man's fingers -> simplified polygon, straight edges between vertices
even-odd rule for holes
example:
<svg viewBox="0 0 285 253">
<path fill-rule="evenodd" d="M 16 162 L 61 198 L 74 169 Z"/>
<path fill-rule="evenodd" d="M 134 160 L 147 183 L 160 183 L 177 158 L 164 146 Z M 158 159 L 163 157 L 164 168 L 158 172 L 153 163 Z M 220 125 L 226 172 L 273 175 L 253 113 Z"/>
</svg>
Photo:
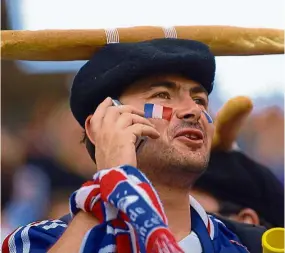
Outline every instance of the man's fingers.
<svg viewBox="0 0 285 253">
<path fill-rule="evenodd" d="M 107 108 L 105 117 L 104 118 L 104 124 L 112 126 L 118 120 L 122 117 L 122 114 L 138 115 L 143 117 L 144 116 L 144 112 L 134 107 L 127 105 L 122 105 L 120 106 L 112 106 L 108 108 Z M 125 125 L 125 126 L 129 126 L 130 124 L 129 125 Z"/>
<path fill-rule="evenodd" d="M 99 105 L 95 111 L 91 119 L 91 124 L 93 125 L 93 129 L 97 129 L 101 126 L 103 118 L 105 117 L 107 109 L 111 106 L 112 106 L 112 99 L 109 97 L 108 97 L 100 104 Z"/>
<path fill-rule="evenodd" d="M 132 126 L 128 127 L 128 130 L 132 132 L 132 133 L 138 137 L 145 136 L 155 139 L 156 139 L 160 137 L 160 133 L 153 127 L 147 125 L 136 123 L 138 124 L 133 124 Z"/>
<path fill-rule="evenodd" d="M 135 114 L 127 113 L 123 113 L 119 118 L 116 124 L 118 128 L 125 128 L 130 126 L 134 124 L 142 124 L 147 125 L 153 127 L 155 127 L 149 120 L 145 118 Z"/>
<path fill-rule="evenodd" d="M 127 105 L 122 105 L 115 107 L 120 111 L 121 115 L 123 113 L 130 113 L 139 115 L 143 117 L 144 115 L 144 111 L 142 110 L 140 110 L 135 107 Z"/>
</svg>

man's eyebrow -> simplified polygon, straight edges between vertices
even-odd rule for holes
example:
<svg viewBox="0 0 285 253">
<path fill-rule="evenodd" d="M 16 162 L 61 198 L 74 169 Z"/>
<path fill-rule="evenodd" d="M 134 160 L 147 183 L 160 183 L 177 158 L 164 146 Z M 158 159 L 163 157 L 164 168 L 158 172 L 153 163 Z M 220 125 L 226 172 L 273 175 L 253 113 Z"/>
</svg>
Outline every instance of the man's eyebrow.
<svg viewBox="0 0 285 253">
<path fill-rule="evenodd" d="M 154 82 L 150 84 L 148 88 L 153 89 L 151 88 L 163 87 L 171 89 L 176 89 L 177 87 L 176 83 L 171 81 L 156 81 L 158 82 Z"/>
<path fill-rule="evenodd" d="M 148 87 L 148 89 L 150 89 L 160 87 L 164 87 L 173 90 L 178 88 L 176 83 L 172 81 L 168 81 L 166 80 L 164 81 L 159 81 L 151 83 Z M 206 90 L 203 86 L 199 85 L 200 86 L 196 86 L 189 89 L 190 94 L 206 93 L 204 94 L 207 96 L 208 96 L 208 92 Z"/>
<path fill-rule="evenodd" d="M 190 89 L 190 94 L 192 94 L 205 93 L 208 98 L 208 93 L 204 87 L 202 86 L 196 86 L 191 88 Z"/>
</svg>

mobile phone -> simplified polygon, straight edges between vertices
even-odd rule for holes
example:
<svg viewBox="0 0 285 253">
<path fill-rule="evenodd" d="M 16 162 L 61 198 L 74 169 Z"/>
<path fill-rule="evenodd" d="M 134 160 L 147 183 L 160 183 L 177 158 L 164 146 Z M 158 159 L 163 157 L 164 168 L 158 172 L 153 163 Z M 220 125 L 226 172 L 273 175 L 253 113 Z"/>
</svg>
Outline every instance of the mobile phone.
<svg viewBox="0 0 285 253">
<path fill-rule="evenodd" d="M 139 137 L 136 142 L 135 144 L 136 152 L 138 152 L 141 147 L 142 147 L 145 142 L 147 138 L 148 137 L 143 136 L 145 137 Z M 114 106 L 119 106 L 123 104 L 118 100 L 114 99 L 113 99 L 112 100 Z"/>
</svg>

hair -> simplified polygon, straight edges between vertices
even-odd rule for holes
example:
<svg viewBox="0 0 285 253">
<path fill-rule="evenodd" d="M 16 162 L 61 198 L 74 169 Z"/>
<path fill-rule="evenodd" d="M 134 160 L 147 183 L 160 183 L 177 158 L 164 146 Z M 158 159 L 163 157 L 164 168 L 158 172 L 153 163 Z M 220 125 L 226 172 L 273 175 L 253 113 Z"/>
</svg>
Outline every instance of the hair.
<svg viewBox="0 0 285 253">
<path fill-rule="evenodd" d="M 94 162 L 96 165 L 95 152 L 95 147 L 94 145 L 90 140 L 87 135 L 85 129 L 83 133 L 83 139 L 82 137 L 81 143 L 84 143 L 89 155 L 90 155 L 91 158 Z"/>
<path fill-rule="evenodd" d="M 219 206 L 220 206 L 219 210 L 219 214 L 220 214 L 223 216 L 228 217 L 231 215 L 237 215 L 243 209 L 248 207 L 238 204 L 228 201 L 218 200 Z M 264 219 L 260 214 L 258 214 L 260 222 L 260 225 L 265 227 L 269 229 L 275 226 L 272 224 Z"/>
</svg>

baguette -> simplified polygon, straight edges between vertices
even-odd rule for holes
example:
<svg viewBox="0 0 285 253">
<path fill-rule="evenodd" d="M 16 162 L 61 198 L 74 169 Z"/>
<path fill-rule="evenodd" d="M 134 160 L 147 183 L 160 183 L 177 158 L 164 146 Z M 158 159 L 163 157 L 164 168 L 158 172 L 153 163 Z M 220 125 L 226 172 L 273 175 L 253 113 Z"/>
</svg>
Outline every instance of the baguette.
<svg viewBox="0 0 285 253">
<path fill-rule="evenodd" d="M 215 120 L 215 131 L 213 140 L 212 145 L 212 150 L 219 150 L 228 151 L 232 149 L 233 145 L 237 138 L 240 128 L 251 112 L 253 108 L 252 102 L 250 98 L 242 96 L 238 96 L 240 97 L 235 97 L 227 101 L 220 111 L 218 113 Z"/>
<path fill-rule="evenodd" d="M 52 61 L 61 61 L 88 60 L 95 52 L 108 43 L 117 42 L 136 42 L 158 38 L 171 37 L 185 39 L 191 39 L 203 42 L 208 45 L 216 56 L 262 55 L 273 54 L 284 54 L 284 31 L 276 29 L 256 28 L 246 28 L 226 26 L 178 26 L 167 29 L 160 27 L 154 27 L 147 26 L 141 27 L 120 28 L 111 30 L 102 29 L 86 30 L 56 30 L 20 31 L 12 30 L 2 31 L 1 42 L 2 59 L 11 60 Z"/>
</svg>

